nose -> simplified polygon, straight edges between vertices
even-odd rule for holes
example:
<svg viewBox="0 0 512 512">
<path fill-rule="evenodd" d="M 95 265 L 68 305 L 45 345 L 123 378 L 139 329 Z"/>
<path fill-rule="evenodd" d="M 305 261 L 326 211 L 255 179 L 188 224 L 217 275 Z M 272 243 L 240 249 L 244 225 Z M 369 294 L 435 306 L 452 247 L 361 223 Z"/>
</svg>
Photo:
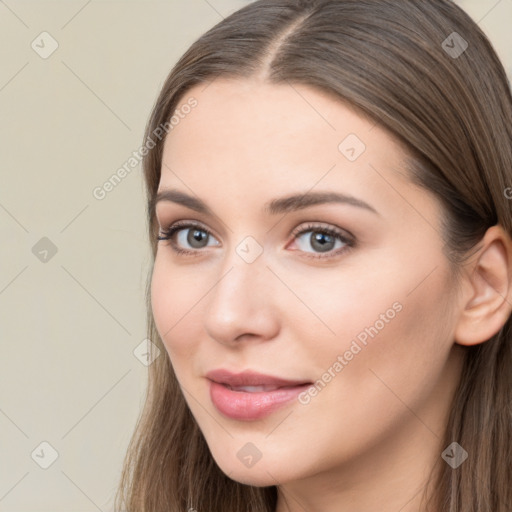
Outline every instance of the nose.
<svg viewBox="0 0 512 512">
<path fill-rule="evenodd" d="M 252 263 L 247 263 L 235 253 L 223 267 L 222 272 L 208 295 L 209 300 L 204 319 L 204 327 L 210 337 L 220 343 L 227 345 L 237 345 L 243 340 L 263 341 L 272 339 L 279 331 L 280 322 L 279 318 L 279 309 L 276 303 L 275 285 L 277 280 L 273 273 L 268 269 L 262 256 Z"/>
</svg>

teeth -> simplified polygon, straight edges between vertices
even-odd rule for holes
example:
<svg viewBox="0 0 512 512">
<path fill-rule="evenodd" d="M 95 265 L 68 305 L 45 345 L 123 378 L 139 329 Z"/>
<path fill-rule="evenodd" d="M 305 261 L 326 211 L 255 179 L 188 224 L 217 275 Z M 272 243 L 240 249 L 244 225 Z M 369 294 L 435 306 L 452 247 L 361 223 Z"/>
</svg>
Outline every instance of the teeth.
<svg viewBox="0 0 512 512">
<path fill-rule="evenodd" d="M 254 392 L 258 392 L 271 391 L 279 388 L 273 386 L 263 386 L 265 385 L 257 386 L 244 386 L 232 387 L 228 385 L 225 385 L 230 389 L 235 391 Z"/>
</svg>

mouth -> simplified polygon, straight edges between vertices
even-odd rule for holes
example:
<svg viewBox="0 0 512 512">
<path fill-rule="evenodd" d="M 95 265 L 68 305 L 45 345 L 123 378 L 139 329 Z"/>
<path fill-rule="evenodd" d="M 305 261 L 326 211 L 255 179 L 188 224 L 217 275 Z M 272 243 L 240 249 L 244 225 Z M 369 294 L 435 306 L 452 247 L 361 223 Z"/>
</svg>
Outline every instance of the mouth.
<svg viewBox="0 0 512 512">
<path fill-rule="evenodd" d="M 290 404 L 298 395 L 312 385 L 311 381 L 298 380 L 294 381 L 253 372 L 247 371 L 238 374 L 234 374 L 225 370 L 217 370 L 206 375 L 210 385 L 210 399 L 217 410 L 224 416 L 231 419 L 242 421 L 252 421 L 264 418 L 280 408 Z"/>
</svg>

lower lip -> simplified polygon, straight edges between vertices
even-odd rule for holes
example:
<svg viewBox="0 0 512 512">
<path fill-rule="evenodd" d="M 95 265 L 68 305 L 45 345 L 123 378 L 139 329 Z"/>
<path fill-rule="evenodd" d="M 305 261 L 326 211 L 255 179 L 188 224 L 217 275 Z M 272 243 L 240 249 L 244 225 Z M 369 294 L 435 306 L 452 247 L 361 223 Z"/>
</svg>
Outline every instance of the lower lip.
<svg viewBox="0 0 512 512">
<path fill-rule="evenodd" d="M 293 387 L 281 388 L 272 391 L 254 392 L 234 391 L 219 383 L 210 380 L 210 396 L 213 403 L 220 413 L 232 419 L 244 421 L 250 421 L 259 419 L 267 416 L 277 409 L 283 406 L 294 399 L 302 392 L 312 385 L 308 384 Z"/>
</svg>

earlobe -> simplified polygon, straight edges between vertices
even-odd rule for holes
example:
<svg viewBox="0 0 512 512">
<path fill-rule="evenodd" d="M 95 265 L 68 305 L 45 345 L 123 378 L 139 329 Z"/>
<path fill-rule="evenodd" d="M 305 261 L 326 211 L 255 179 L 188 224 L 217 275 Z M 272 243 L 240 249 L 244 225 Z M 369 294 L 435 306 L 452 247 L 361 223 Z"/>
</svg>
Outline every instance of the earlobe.
<svg viewBox="0 0 512 512">
<path fill-rule="evenodd" d="M 455 342 L 464 345 L 474 345 L 487 341 L 501 329 L 511 315 L 512 309 L 512 240 L 505 230 L 501 226 L 497 225 L 488 229 L 481 242 L 481 247 L 468 266 L 467 273 L 464 278 L 467 291 L 462 297 L 461 310 L 459 318 L 455 331 Z"/>
</svg>

